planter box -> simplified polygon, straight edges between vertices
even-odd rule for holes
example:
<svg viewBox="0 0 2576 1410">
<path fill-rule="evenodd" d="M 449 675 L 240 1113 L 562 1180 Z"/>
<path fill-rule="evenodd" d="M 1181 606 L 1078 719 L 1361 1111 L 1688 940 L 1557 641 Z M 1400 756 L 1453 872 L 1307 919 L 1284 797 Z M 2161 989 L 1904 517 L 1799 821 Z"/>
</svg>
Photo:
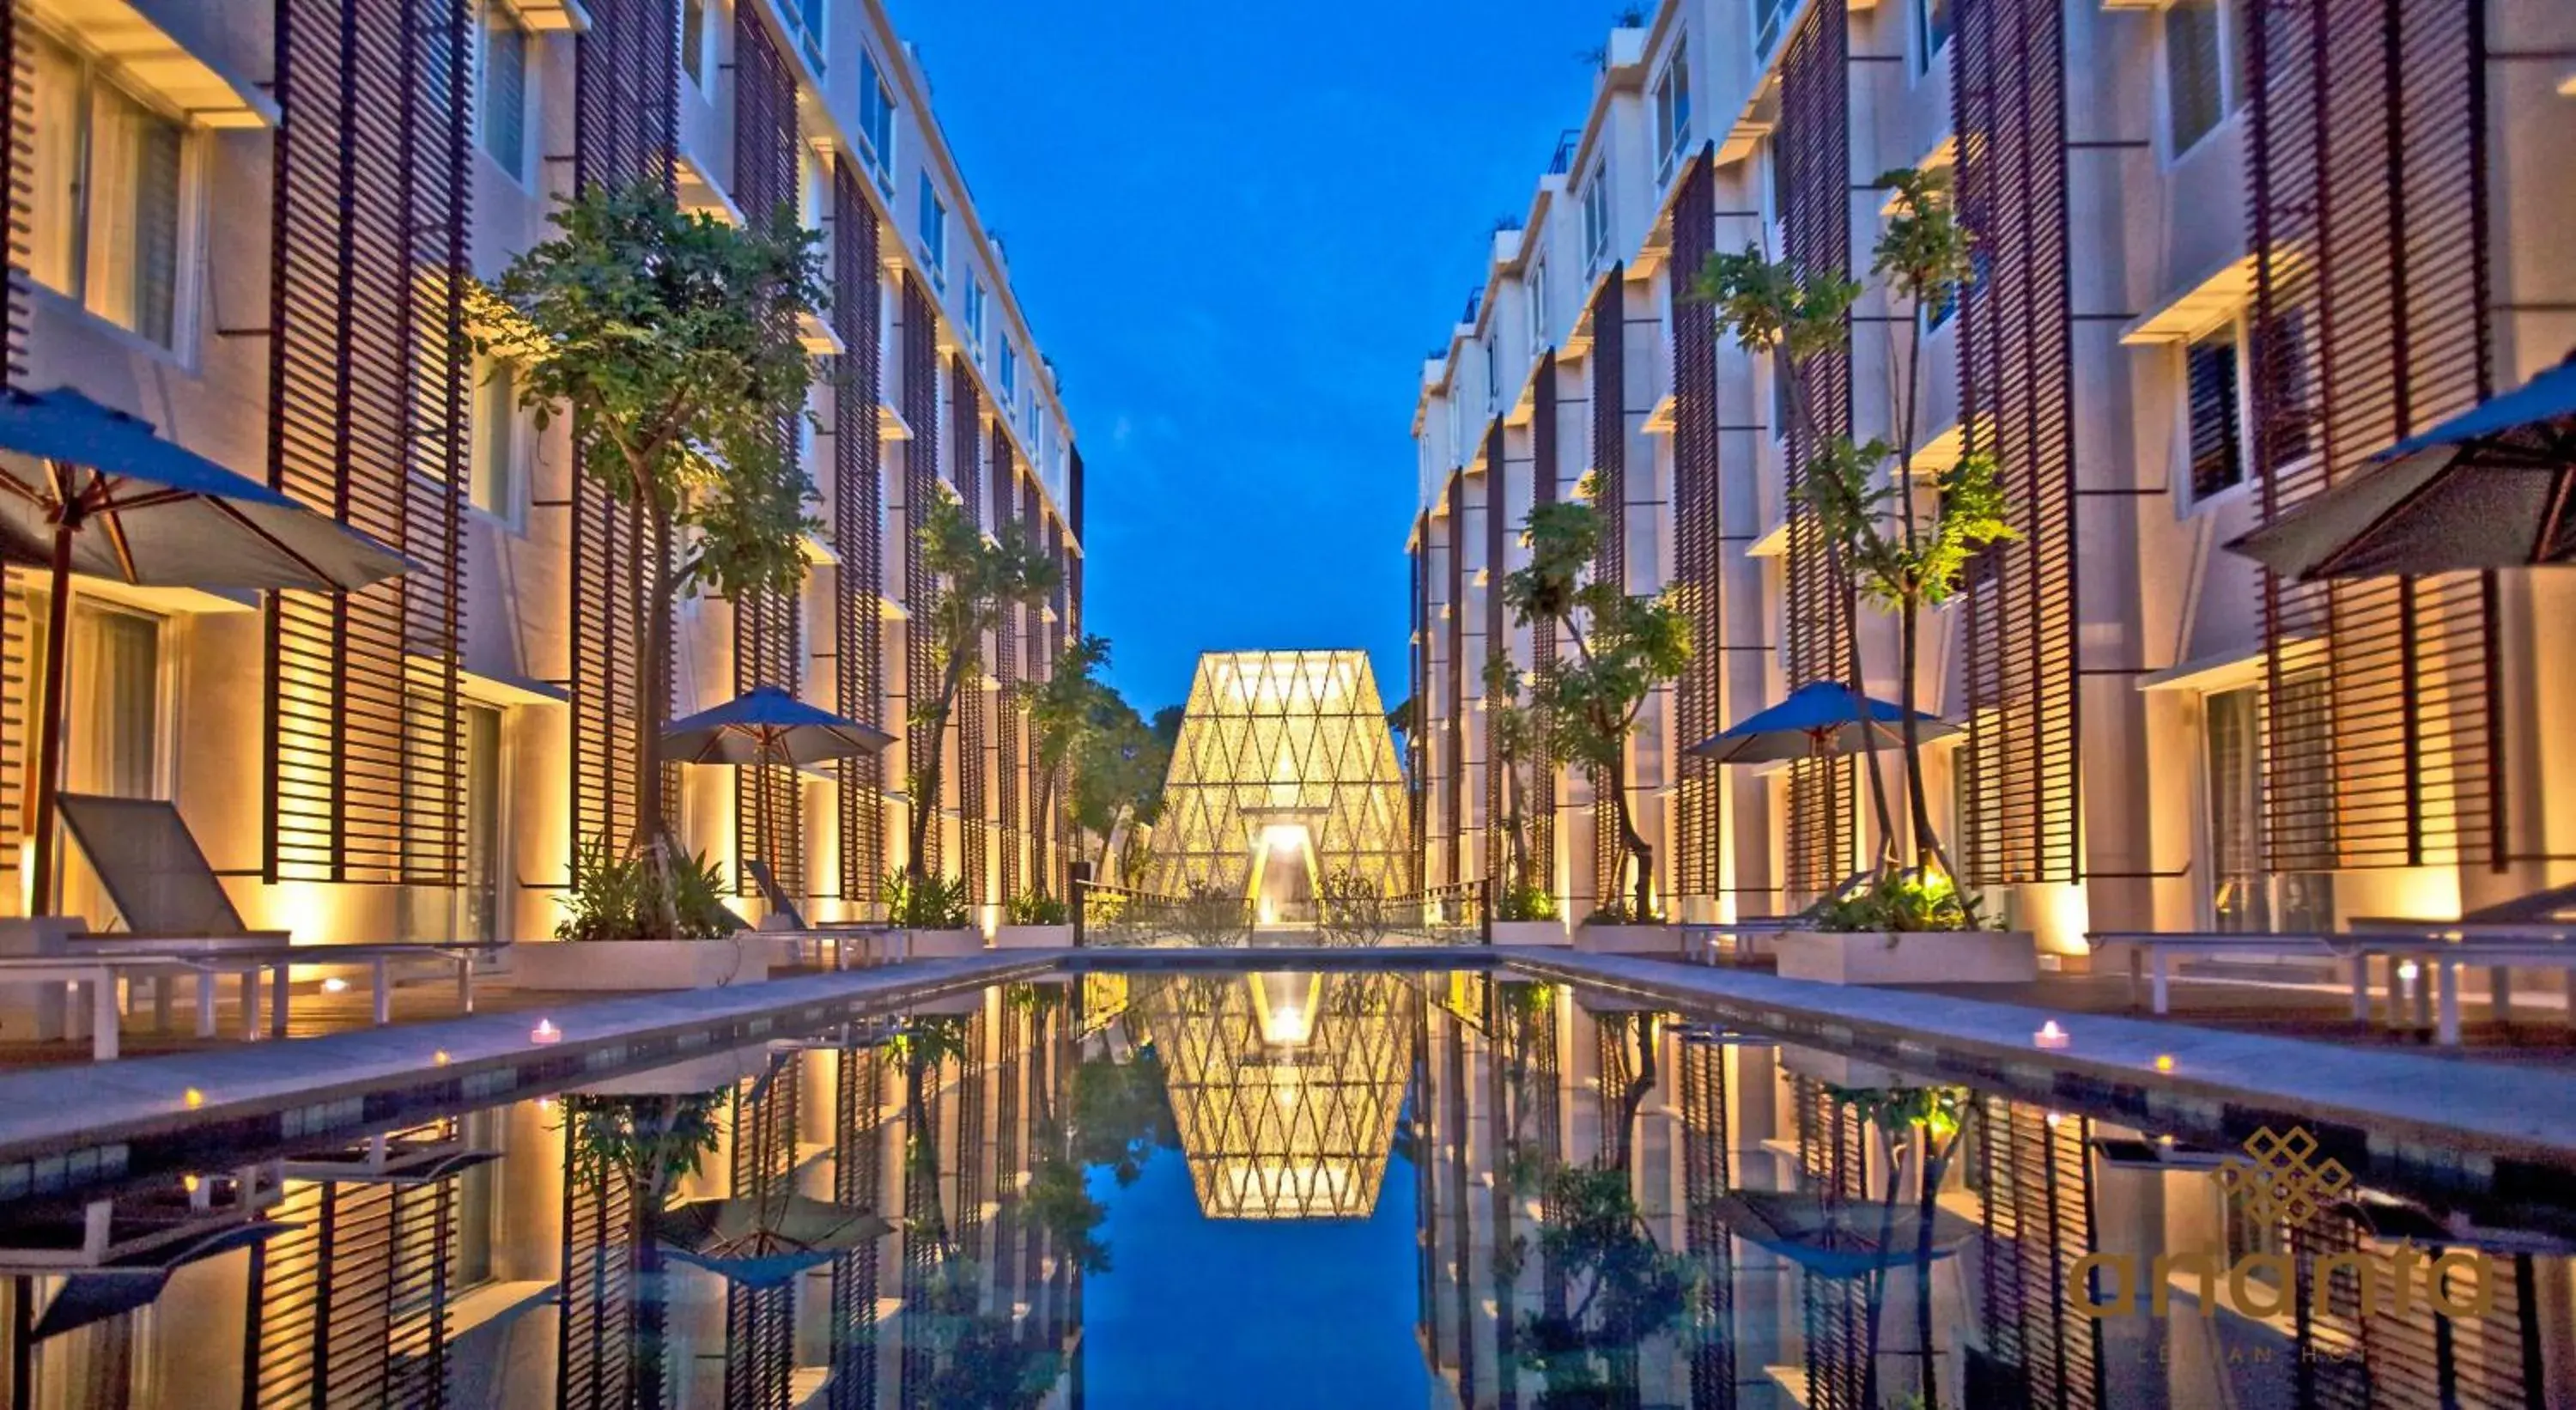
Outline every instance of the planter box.
<svg viewBox="0 0 2576 1410">
<path fill-rule="evenodd" d="M 1646 955 L 1680 957 L 1683 946 L 1683 928 L 1676 925 L 1616 925 L 1587 923 L 1577 928 L 1574 934 L 1574 948 L 1581 953 Z"/>
<path fill-rule="evenodd" d="M 712 940 L 557 941 L 515 945 L 508 951 L 513 983 L 523 989 L 576 992 L 628 992 L 682 990 L 761 982 L 767 978 L 774 942 L 767 937 L 746 936 Z"/>
<path fill-rule="evenodd" d="M 1563 920 L 1523 921 L 1496 921 L 1491 924 L 1492 943 L 1498 946 L 1565 947 L 1573 942 Z"/>
<path fill-rule="evenodd" d="M 1779 977 L 1850 985 L 1888 985 L 1948 983 L 2027 983 L 2036 980 L 2038 969 L 2035 936 L 2027 931 L 1926 932 L 1902 934 L 1783 931 L 1773 941 Z"/>
<path fill-rule="evenodd" d="M 952 957 L 980 954 L 985 948 L 983 932 L 970 927 L 958 929 L 918 929 L 903 933 L 893 949 L 894 954 L 917 958 Z"/>
<path fill-rule="evenodd" d="M 996 949 L 1070 949 L 1073 942 L 1073 927 L 1068 923 L 1051 925 L 1030 925 L 1008 924 L 997 927 L 991 946 Z"/>
</svg>

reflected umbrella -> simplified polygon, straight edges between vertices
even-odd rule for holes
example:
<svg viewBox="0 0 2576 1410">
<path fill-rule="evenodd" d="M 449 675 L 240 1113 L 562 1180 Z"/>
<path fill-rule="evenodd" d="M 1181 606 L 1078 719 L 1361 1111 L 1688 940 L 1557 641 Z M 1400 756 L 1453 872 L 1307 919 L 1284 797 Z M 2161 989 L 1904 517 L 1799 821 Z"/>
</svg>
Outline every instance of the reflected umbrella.
<svg viewBox="0 0 2576 1410">
<path fill-rule="evenodd" d="M 141 1309 L 158 1300 L 179 1268 L 235 1250 L 254 1246 L 297 1226 L 272 1220 L 232 1224 L 183 1241 L 162 1245 L 132 1261 L 70 1274 L 27 1335 L 31 1341 L 39 1341 Z"/>
<path fill-rule="evenodd" d="M 1881 1270 L 1917 1264 L 1918 1212 L 1899 1208 L 1889 1223 L 1890 1234 L 1885 1247 L 1871 1247 L 1875 1236 L 1863 1234 L 1811 1193 L 1738 1190 L 1717 1197 L 1709 1207 L 1714 1219 L 1737 1236 L 1819 1277 L 1837 1281 L 1864 1277 Z M 1930 1258 L 1936 1261 L 1954 1254 L 1972 1230 L 1955 1216 L 1935 1215 Z"/>
<path fill-rule="evenodd" d="M 761 1199 L 704 1199 L 683 1201 L 652 1217 L 652 1232 L 657 1242 L 675 1259 L 752 1289 L 782 1286 L 798 1274 L 861 1248 L 893 1231 L 894 1225 L 875 1213 L 793 1194 Z"/>
</svg>

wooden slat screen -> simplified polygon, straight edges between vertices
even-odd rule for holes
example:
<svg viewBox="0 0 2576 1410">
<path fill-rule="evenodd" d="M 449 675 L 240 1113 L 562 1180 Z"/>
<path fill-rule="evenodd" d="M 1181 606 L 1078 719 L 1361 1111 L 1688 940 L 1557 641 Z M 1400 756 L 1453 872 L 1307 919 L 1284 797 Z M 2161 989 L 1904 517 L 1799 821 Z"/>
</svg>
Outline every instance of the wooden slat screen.
<svg viewBox="0 0 2576 1410">
<path fill-rule="evenodd" d="M 1690 282 L 1715 249 L 1715 172 L 1712 152 L 1694 157 L 1674 199 L 1669 313 L 1672 345 L 1674 589 L 1692 630 L 1693 652 L 1675 691 L 1676 746 L 1684 750 L 1723 729 L 1721 702 L 1725 661 L 1721 544 L 1722 540 L 1715 319 L 1711 305 L 1688 297 Z M 1718 764 L 1685 752 L 1677 759 L 1674 874 L 1677 895 L 1715 898 L 1723 887 L 1721 810 L 1725 776 Z"/>
<path fill-rule="evenodd" d="M 259 1410 L 319 1407 L 444 1404 L 451 1389 L 446 1299 L 455 1281 L 460 1213 L 456 1176 L 418 1182 L 290 1181 L 273 1215 L 291 1225 L 253 1254 L 243 1405 Z"/>
<path fill-rule="evenodd" d="M 1972 1151 L 1981 1198 L 1980 1256 L 1982 1329 L 1988 1357 L 2017 1378 L 2028 1405 L 2056 1410 L 2089 1410 L 2106 1402 L 2101 1323 L 2074 1310 L 2075 1265 L 2096 1248 L 2091 1173 L 2091 1121 L 2078 1115 L 2053 1115 L 2027 1104 L 1981 1095 Z"/>
<path fill-rule="evenodd" d="M 1412 614 L 1411 686 L 1407 702 L 1412 717 L 1406 721 L 1408 803 L 1413 859 L 1421 884 L 1430 885 L 1431 825 L 1429 815 L 1429 782 L 1430 752 L 1428 734 L 1432 672 L 1431 661 L 1434 622 L 1431 616 L 1431 516 L 1427 511 L 1417 514 L 1410 564 L 1412 583 Z"/>
<path fill-rule="evenodd" d="M 561 1217 L 561 1272 L 557 1310 L 557 1403 L 561 1410 L 625 1410 L 632 1397 L 636 1330 L 630 1196 L 623 1176 L 610 1173 L 605 1163 L 565 1159 Z M 562 1099 L 568 1130 L 583 1118 L 586 1103 L 615 1103 L 619 1098 L 571 1094 Z"/>
<path fill-rule="evenodd" d="M 1022 608 L 1006 607 L 992 652 L 993 673 L 998 683 L 992 727 L 993 814 L 998 844 L 995 899 L 1006 903 L 1021 893 L 1025 830 L 1022 809 L 1023 733 L 1019 689 L 1019 649 L 1022 630 Z M 998 421 L 991 444 L 989 475 L 992 522 L 997 530 L 1017 520 L 1017 464 L 1009 438 Z"/>
<path fill-rule="evenodd" d="M 835 708 L 846 717 L 885 727 L 881 600 L 884 578 L 884 492 L 880 413 L 881 392 L 879 218 L 864 192 L 868 176 L 845 155 L 835 159 L 833 181 L 833 324 L 847 352 L 835 359 L 832 449 L 832 532 L 839 563 L 833 605 Z M 840 895 L 859 904 L 881 900 L 882 879 L 896 861 L 888 855 L 883 815 L 884 769 L 882 755 L 868 753 L 839 761 L 837 794 L 840 840 Z"/>
<path fill-rule="evenodd" d="M 1689 1378 L 1692 1410 L 1731 1410 L 1738 1402 L 1733 1240 L 1715 1213 L 1715 1201 L 1733 1190 L 1731 1133 L 1725 1045 L 1689 1036 L 1680 1043 L 1680 1090 L 1684 1168 L 1686 1250 L 1706 1268 L 1707 1275 L 1692 1300 Z M 1679 269 L 1692 270 L 1698 265 L 1676 262 Z"/>
<path fill-rule="evenodd" d="M 792 1379 L 795 1368 L 795 1283 L 756 1287 L 730 1280 L 725 1284 L 724 1403 L 730 1410 L 787 1410 L 793 1402 Z M 797 1115 L 800 1100 L 802 1057 L 796 1052 L 773 1055 L 771 1069 L 763 1076 L 746 1080 L 736 1089 L 731 1111 L 730 1198 L 768 1201 L 796 1193 Z"/>
<path fill-rule="evenodd" d="M 847 1207 L 877 1210 L 882 1200 L 885 1141 L 882 1119 L 885 1097 L 883 1048 L 867 1047 L 837 1053 L 832 1198 Z M 877 1403 L 879 1255 L 880 1240 L 869 1240 L 833 1261 L 831 1276 L 829 1410 L 873 1410 Z"/>
<path fill-rule="evenodd" d="M 470 198 L 470 10 L 463 0 L 281 0 L 276 16 L 277 131 L 273 191 L 269 477 L 273 487 L 404 552 L 414 564 L 406 575 L 355 593 L 271 593 L 265 613 L 266 767 L 263 854 L 267 879 L 453 886 L 461 877 L 464 801 L 457 658 L 462 628 L 462 521 L 470 360 L 463 322 Z"/>
<path fill-rule="evenodd" d="M 1600 521 L 1599 545 L 1594 565 L 1595 578 L 1627 590 L 1626 537 L 1626 429 L 1624 264 L 1613 262 L 1585 313 L 1592 341 L 1589 357 L 1590 473 L 1597 478 L 1596 508 Z M 1620 769 L 1594 774 L 1592 891 L 1595 905 L 1605 905 L 1619 897 L 1625 840 L 1617 824 L 1616 793 L 1626 787 L 1624 752 Z"/>
<path fill-rule="evenodd" d="M 633 739 L 656 554 L 663 552 L 639 506 L 620 503 L 604 486 L 576 473 L 570 490 L 569 605 L 570 824 L 574 853 L 594 842 L 618 853 L 628 846 L 643 764 Z M 601 0 L 589 6 L 593 24 L 576 39 L 575 181 L 581 187 L 651 181 L 673 190 L 678 70 L 676 0 Z M 665 817 L 675 815 L 677 769 L 664 766 Z M 666 710 L 673 690 L 667 661 L 660 686 Z"/>
<path fill-rule="evenodd" d="M 900 331 L 902 415 L 912 437 L 903 447 L 904 527 L 905 684 L 907 717 L 934 698 L 936 688 L 931 636 L 928 628 L 939 587 L 925 560 L 918 534 L 921 516 L 939 490 L 939 396 L 935 306 L 916 271 L 904 272 Z M 938 875 L 945 852 L 940 798 L 921 796 L 930 767 L 932 741 L 928 729 L 906 728 L 906 791 L 910 810 L 930 813 L 920 865 L 926 875 Z"/>
<path fill-rule="evenodd" d="M 958 699 L 954 758 L 961 829 L 961 866 L 970 905 L 991 902 L 990 839 L 986 729 L 987 701 L 981 669 L 963 683 Z M 950 451 L 953 485 L 970 523 L 986 528 L 982 488 L 983 406 L 968 361 L 962 353 L 955 357 L 951 371 L 952 446 Z"/>
<path fill-rule="evenodd" d="M 2063 15 L 2054 0 L 1965 0 L 1951 52 L 1958 150 L 1957 189 L 1960 217 L 1975 234 L 1980 276 L 1964 291 L 1958 316 L 1960 398 L 1966 446 L 1999 460 L 2015 540 L 1989 547 L 1972 570 L 1962 630 L 1967 738 L 1959 757 L 1967 816 L 1959 820 L 1957 866 L 1971 883 L 1994 884 L 2077 881 L 2080 694 L 2076 642 L 2076 461 L 2070 296 Z"/>
<path fill-rule="evenodd" d="M 1788 40 L 1781 67 L 1779 130 L 1783 251 L 1785 258 L 1807 272 L 1851 274 L 1851 205 L 1848 22 L 1845 0 L 1819 0 Z M 1786 684 L 1791 689 L 1820 680 L 1848 680 L 1852 647 L 1826 545 L 1813 514 L 1795 498 L 1806 460 L 1816 449 L 1794 420 L 1787 437 L 1788 528 L 1783 632 Z M 1839 883 L 1848 870 L 1856 826 L 1856 766 L 1839 760 L 1795 762 L 1789 770 L 1784 883 L 1792 891 L 1816 895 Z M 1809 363 L 1810 411 L 1819 437 L 1851 431 L 1851 363 L 1847 352 L 1820 356 Z"/>
<path fill-rule="evenodd" d="M 734 81 L 735 103 L 733 197 L 751 221 L 768 221 L 777 211 L 796 212 L 798 200 L 797 90 L 785 55 L 750 6 L 736 11 Z M 793 897 L 807 893 L 801 775 L 793 766 L 764 764 L 733 768 L 735 849 L 738 862 L 765 861 L 779 885 Z M 733 602 L 733 689 L 738 694 L 763 685 L 800 693 L 803 658 L 801 595 L 790 590 L 741 594 Z M 799 418 L 791 414 L 776 427 L 777 444 L 793 452 L 799 441 Z M 744 865 L 736 876 L 739 894 L 754 895 L 758 889 Z M 780 336 L 794 336 L 793 328 L 781 328 Z"/>
<path fill-rule="evenodd" d="M 1441 879 L 1445 884 L 1463 881 L 1467 873 L 1465 809 L 1464 643 L 1465 589 L 1464 469 L 1452 470 L 1446 486 L 1446 517 L 1443 543 L 1445 587 L 1443 645 L 1440 662 L 1443 711 L 1440 769 L 1441 791 Z"/>
<path fill-rule="evenodd" d="M 2264 6 L 2251 29 L 2247 176 L 2256 279 L 2249 331 L 2255 472 L 2263 515 L 2274 518 L 2362 470 L 2375 452 L 2477 402 L 2492 391 L 2483 6 L 2468 0 L 2285 0 Z M 2272 872 L 2464 864 L 2504 852 L 2492 578 L 2473 575 L 2292 584 L 2267 574 L 2262 585 L 2269 693 L 2276 706 L 2305 658 L 2324 669 L 2322 709 L 2267 709 L 2264 753 L 2267 863 Z"/>
<path fill-rule="evenodd" d="M 1553 348 L 1542 354 L 1536 376 L 1530 431 L 1533 464 L 1532 505 L 1557 503 L 1560 468 L 1558 363 Z M 1543 884 L 1552 890 L 1557 882 L 1555 869 L 1557 770 L 1552 767 L 1532 768 L 1528 798 L 1531 851 Z M 1551 670 L 1557 659 L 1557 630 L 1554 621 L 1541 620 L 1531 623 L 1530 671 L 1534 676 Z"/>
<path fill-rule="evenodd" d="M 1479 506 L 1483 562 L 1487 578 L 1480 606 L 1482 629 L 1475 659 L 1466 665 L 1472 677 L 1481 681 L 1487 666 L 1498 654 L 1509 654 L 1510 635 L 1503 600 L 1508 480 L 1505 425 L 1498 417 L 1490 423 L 1484 442 L 1485 474 Z M 1501 756 L 1493 745 L 1490 708 L 1481 718 L 1479 748 L 1483 763 L 1484 856 L 1482 874 L 1492 886 L 1508 885 L 1509 835 L 1506 825 L 1506 774 Z"/>
<path fill-rule="evenodd" d="M 31 311 L 28 300 L 28 267 L 31 261 L 33 104 L 29 59 L 19 42 L 20 22 L 16 4 L 0 4 L 0 114 L 7 122 L 5 138 L 0 145 L 0 187 L 4 187 L 8 216 L 0 241 L 5 250 L 5 310 L 0 310 L 0 336 L 5 336 L 5 350 L 0 350 L 0 389 L 26 386 Z M 29 726 L 32 715 L 27 601 L 17 579 L 0 569 L 0 868 L 15 873 L 25 824 L 23 783 L 33 749 Z"/>
</svg>

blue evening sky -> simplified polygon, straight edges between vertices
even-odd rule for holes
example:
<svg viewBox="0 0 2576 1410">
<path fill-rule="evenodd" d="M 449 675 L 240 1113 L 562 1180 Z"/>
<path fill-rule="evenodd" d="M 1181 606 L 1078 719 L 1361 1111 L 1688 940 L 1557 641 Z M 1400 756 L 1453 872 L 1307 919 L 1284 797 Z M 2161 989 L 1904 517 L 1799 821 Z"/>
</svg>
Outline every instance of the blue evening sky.
<svg viewBox="0 0 2576 1410">
<path fill-rule="evenodd" d="M 1036 339 L 1058 364 L 1087 469 L 1086 625 L 1116 641 L 1114 680 L 1143 713 L 1184 698 L 1197 653 L 1211 648 L 1367 647 L 1390 705 L 1405 693 L 1408 572 L 1402 550 L 1416 491 L 1409 421 L 1423 355 L 1442 341 L 1482 274 L 1494 217 L 1523 214 L 1560 130 L 1580 120 L 1592 75 L 1579 55 L 1603 42 L 1618 7 L 1607 0 L 1269 0 L 1217 5 L 1162 0 L 888 0 L 898 29 L 919 47 L 942 123 L 988 226 L 1001 235 Z"/>
</svg>

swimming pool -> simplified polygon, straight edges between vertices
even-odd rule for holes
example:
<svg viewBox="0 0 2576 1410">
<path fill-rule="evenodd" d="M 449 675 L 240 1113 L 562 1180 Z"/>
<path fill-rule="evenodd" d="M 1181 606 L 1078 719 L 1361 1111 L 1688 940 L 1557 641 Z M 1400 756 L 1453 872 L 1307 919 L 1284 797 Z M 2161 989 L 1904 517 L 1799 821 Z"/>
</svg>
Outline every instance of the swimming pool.
<svg viewBox="0 0 2576 1410">
<path fill-rule="evenodd" d="M 395 1116 L 363 1134 L 230 1142 L 212 1132 L 184 1164 L 81 1179 L 1 1207 L 15 1405 L 866 1406 L 1630 1405 L 1635 1406 L 2531 1406 L 2569 1379 L 2576 1318 L 2567 1208 L 2389 1182 L 2291 1121 L 2232 1145 L 2125 1123 L 2077 1093 L 2060 1107 L 1870 1053 L 1491 967 L 1328 971 L 1231 968 L 1035 977 L 803 1032 L 596 1064 L 546 1094 Z"/>
</svg>

